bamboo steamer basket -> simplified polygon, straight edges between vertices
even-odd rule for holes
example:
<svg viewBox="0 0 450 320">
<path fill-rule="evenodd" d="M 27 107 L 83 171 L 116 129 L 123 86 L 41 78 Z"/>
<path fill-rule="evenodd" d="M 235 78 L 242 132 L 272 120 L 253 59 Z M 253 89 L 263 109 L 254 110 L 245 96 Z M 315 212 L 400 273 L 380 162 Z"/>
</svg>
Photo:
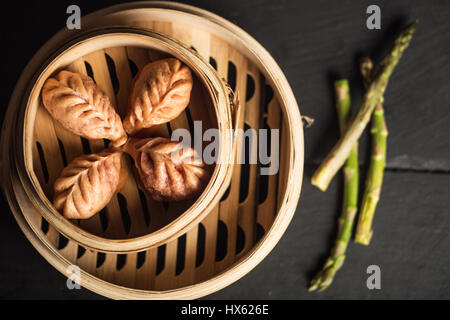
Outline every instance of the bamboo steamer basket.
<svg viewBox="0 0 450 320">
<path fill-rule="evenodd" d="M 114 6 L 86 16 L 82 21 L 83 28 L 89 28 L 117 25 L 153 30 L 178 40 L 194 50 L 215 67 L 220 77 L 228 80 L 232 88 L 241 93 L 241 101 L 236 124 L 238 128 L 268 128 L 280 130 L 280 157 L 278 174 L 269 176 L 259 176 L 259 164 L 234 165 L 230 185 L 218 203 L 203 219 L 177 238 L 150 249 L 122 254 L 97 250 L 83 246 L 62 234 L 41 215 L 22 184 L 20 177 L 23 172 L 16 162 L 13 147 L 16 142 L 15 129 L 23 120 L 18 113 L 20 98 L 33 75 L 33 71 L 43 65 L 46 56 L 67 41 L 70 32 L 62 31 L 55 35 L 33 58 L 17 83 L 8 108 L 2 132 L 2 162 L 3 188 L 17 222 L 29 240 L 45 259 L 63 274 L 70 276 L 69 267 L 75 265 L 80 267 L 80 282 L 82 286 L 107 297 L 118 299 L 189 299 L 201 297 L 218 290 L 236 281 L 251 270 L 272 250 L 283 234 L 292 218 L 299 200 L 303 170 L 303 129 L 297 103 L 288 83 L 275 61 L 265 49 L 241 29 L 214 14 L 194 7 L 171 2 L 140 2 Z M 244 156 L 241 148 L 244 141 L 236 140 L 237 159 Z M 128 56 L 137 66 L 141 66 L 138 57 Z M 109 51 L 108 55 L 114 60 L 118 52 Z M 94 69 L 94 78 L 98 83 L 99 79 Z M 115 96 L 120 97 L 120 90 Z"/>
<path fill-rule="evenodd" d="M 123 253 L 149 249 L 176 238 L 201 221 L 218 202 L 229 184 L 233 167 L 233 148 L 230 91 L 211 66 L 197 54 L 170 38 L 152 31 L 126 27 L 110 27 L 91 30 L 76 36 L 55 53 L 31 81 L 30 90 L 24 96 L 20 112 L 24 111 L 23 126 L 18 125 L 17 130 L 16 160 L 19 177 L 28 196 L 44 219 L 60 233 L 83 246 L 104 252 Z M 194 73 L 195 82 L 189 107 L 182 115 L 152 134 L 158 136 L 169 136 L 169 131 L 179 128 L 190 129 L 195 121 L 201 121 L 203 129 L 216 128 L 219 133 L 219 150 L 216 164 L 209 182 L 202 193 L 194 202 L 164 203 L 154 201 L 140 184 L 130 161 L 122 161 L 129 175 L 124 186 L 101 213 L 87 220 L 69 221 L 56 211 L 51 203 L 54 180 L 58 177 L 63 167 L 74 158 L 84 153 L 98 152 L 106 147 L 102 140 L 88 141 L 62 128 L 46 111 L 42 104 L 41 93 L 44 81 L 61 69 L 67 69 L 93 76 L 99 87 L 108 93 L 119 114 L 124 117 L 128 111 L 127 98 L 134 71 L 138 68 L 133 61 L 139 59 L 139 68 L 152 60 L 172 55 L 188 65 Z M 32 215 L 25 213 L 25 219 Z"/>
</svg>

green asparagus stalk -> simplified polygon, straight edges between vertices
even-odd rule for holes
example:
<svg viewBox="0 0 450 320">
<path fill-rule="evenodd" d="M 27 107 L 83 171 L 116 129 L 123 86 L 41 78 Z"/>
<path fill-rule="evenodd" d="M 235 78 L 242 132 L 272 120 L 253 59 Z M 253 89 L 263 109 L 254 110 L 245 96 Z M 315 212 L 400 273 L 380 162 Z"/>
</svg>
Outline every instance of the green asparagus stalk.
<svg viewBox="0 0 450 320">
<path fill-rule="evenodd" d="M 388 131 L 385 123 L 384 114 L 382 103 L 378 103 L 372 115 L 372 125 L 371 129 L 372 141 L 372 145 L 371 158 L 367 175 L 365 189 L 363 196 L 360 214 L 355 235 L 355 242 L 366 245 L 369 245 L 372 235 L 372 222 L 381 191 L 382 184 L 385 165 L 386 153 L 386 146 Z M 369 87 L 372 76 L 373 65 L 371 59 L 366 57 L 361 60 L 361 73 L 363 77 L 366 88 Z"/>
<path fill-rule="evenodd" d="M 417 21 L 407 27 L 399 36 L 395 41 L 394 45 L 390 52 L 382 61 L 360 105 L 357 113 L 348 126 L 347 130 L 316 171 L 312 178 L 312 184 L 316 186 L 323 191 L 326 190 L 331 180 L 342 166 L 348 157 L 354 145 L 366 127 L 377 104 L 382 101 L 390 76 L 398 63 L 403 53 L 408 46 L 416 29 Z"/>
<path fill-rule="evenodd" d="M 348 158 L 345 163 L 343 168 L 344 178 L 344 189 L 342 211 L 339 220 L 339 224 L 337 238 L 330 255 L 322 269 L 312 281 L 310 286 L 309 291 L 317 290 L 321 291 L 325 289 L 332 283 L 334 276 L 344 263 L 346 250 L 351 237 L 357 208 L 358 192 L 358 166 L 357 143 L 355 143 Z M 349 88 L 349 84 L 345 78 L 334 83 L 336 95 L 338 117 L 340 130 L 343 136 L 350 118 L 351 110 L 351 106 Z"/>
</svg>

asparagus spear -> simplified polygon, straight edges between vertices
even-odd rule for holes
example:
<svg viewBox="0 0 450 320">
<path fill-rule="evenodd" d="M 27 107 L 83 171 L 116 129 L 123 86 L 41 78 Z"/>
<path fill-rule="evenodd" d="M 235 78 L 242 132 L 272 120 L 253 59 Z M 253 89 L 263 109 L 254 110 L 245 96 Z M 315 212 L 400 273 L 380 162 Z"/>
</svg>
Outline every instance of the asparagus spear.
<svg viewBox="0 0 450 320">
<path fill-rule="evenodd" d="M 357 209 L 358 191 L 358 166 L 357 143 L 355 143 L 345 164 L 343 169 L 344 175 L 344 189 L 342 211 L 339 221 L 339 225 L 337 237 L 330 256 L 321 270 L 312 281 L 310 286 L 309 291 L 317 290 L 321 291 L 327 288 L 332 283 L 335 273 L 342 267 L 345 257 L 345 253 L 351 236 Z M 346 128 L 350 118 L 351 108 L 349 86 L 347 79 L 342 79 L 334 83 L 336 95 L 339 125 L 342 136 L 345 132 Z"/>
<path fill-rule="evenodd" d="M 367 175 L 365 189 L 363 196 L 360 214 L 355 235 L 355 242 L 368 245 L 372 236 L 372 224 L 373 218 L 380 194 L 382 185 L 385 164 L 386 154 L 386 143 L 388 132 L 385 122 L 384 116 L 384 112 L 382 104 L 378 102 L 372 115 L 372 126 L 371 130 L 372 138 L 372 147 L 371 158 Z M 366 88 L 369 87 L 373 72 L 373 65 L 371 59 L 367 57 L 361 60 L 361 73 L 363 77 Z"/>
<path fill-rule="evenodd" d="M 378 102 L 382 101 L 384 93 L 388 83 L 389 78 L 399 61 L 404 51 L 408 46 L 416 29 L 417 21 L 407 27 L 399 36 L 395 41 L 394 45 L 390 52 L 382 61 L 378 70 L 374 76 L 372 81 L 360 105 L 357 113 L 349 125 L 347 130 L 316 171 L 312 178 L 312 184 L 316 186 L 323 191 L 326 190 L 331 180 L 342 166 L 348 157 L 354 145 L 364 130 Z"/>
</svg>

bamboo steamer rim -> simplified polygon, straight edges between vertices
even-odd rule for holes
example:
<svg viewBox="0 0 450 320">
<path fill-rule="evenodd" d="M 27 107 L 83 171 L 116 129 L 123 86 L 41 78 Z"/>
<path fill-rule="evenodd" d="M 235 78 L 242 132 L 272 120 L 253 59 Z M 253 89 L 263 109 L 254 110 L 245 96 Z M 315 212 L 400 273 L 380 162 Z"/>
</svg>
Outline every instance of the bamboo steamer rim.
<svg viewBox="0 0 450 320">
<path fill-rule="evenodd" d="M 203 23 L 213 25 L 219 29 L 237 45 L 247 48 L 252 54 L 252 61 L 258 66 L 265 76 L 271 80 L 288 124 L 291 129 L 289 132 L 290 144 L 289 168 L 291 173 L 287 177 L 287 186 L 297 186 L 286 191 L 279 206 L 279 211 L 271 227 L 261 240 L 252 249 L 249 253 L 230 267 L 208 280 L 186 287 L 163 291 L 152 291 L 132 289 L 116 285 L 100 279 L 81 269 L 82 286 L 107 297 L 118 299 L 194 299 L 216 291 L 236 281 L 255 267 L 273 248 L 279 240 L 286 229 L 294 213 L 300 195 L 303 170 L 303 129 L 300 119 L 300 113 L 292 91 L 282 71 L 267 51 L 254 39 L 244 31 L 230 22 L 208 11 L 188 5 L 171 2 L 145 1 L 117 5 L 100 10 L 83 17 L 85 23 L 92 23 L 100 17 L 104 18 L 109 15 L 136 10 L 168 10 L 183 16 L 200 19 Z M 67 268 L 71 264 L 50 242 L 41 231 L 35 232 L 23 217 L 22 212 L 33 208 L 14 174 L 15 164 L 10 152 L 10 139 L 15 139 L 11 134 L 11 130 L 15 125 L 14 121 L 4 121 L 2 134 L 3 188 L 16 220 L 26 236 L 41 255 L 60 272 L 65 274 Z M 12 95 L 5 119 L 14 120 L 14 108 L 29 77 L 28 67 L 38 64 L 45 53 L 45 46 L 36 53 L 21 76 Z M 67 31 L 62 30 L 47 42 L 46 46 L 54 46 L 67 35 Z M 295 135 L 292 128 L 296 128 Z"/>
<path fill-rule="evenodd" d="M 218 76 L 213 68 L 202 59 L 199 55 L 185 47 L 177 41 L 157 32 L 135 28 L 117 26 L 113 27 L 89 30 L 71 40 L 49 58 L 43 68 L 36 73 L 22 103 L 22 109 L 25 110 L 23 122 L 18 122 L 17 136 L 24 138 L 17 140 L 18 145 L 16 155 L 16 160 L 18 164 L 18 174 L 28 196 L 44 218 L 60 232 L 70 239 L 84 246 L 101 252 L 120 253 L 127 253 L 140 251 L 155 247 L 178 237 L 204 218 L 219 200 L 227 187 L 231 176 L 233 165 L 233 144 L 231 132 L 232 127 L 231 106 L 226 85 Z M 206 88 L 214 104 L 219 132 L 219 145 L 218 160 L 208 184 L 194 203 L 176 219 L 163 227 L 146 235 L 131 238 L 117 239 L 105 238 L 88 232 L 69 221 L 58 212 L 44 194 L 39 182 L 33 171 L 32 150 L 32 140 L 34 128 L 34 119 L 43 84 L 55 71 L 77 59 L 91 52 L 114 46 L 137 46 L 165 51 L 186 63 L 200 79 Z"/>
</svg>

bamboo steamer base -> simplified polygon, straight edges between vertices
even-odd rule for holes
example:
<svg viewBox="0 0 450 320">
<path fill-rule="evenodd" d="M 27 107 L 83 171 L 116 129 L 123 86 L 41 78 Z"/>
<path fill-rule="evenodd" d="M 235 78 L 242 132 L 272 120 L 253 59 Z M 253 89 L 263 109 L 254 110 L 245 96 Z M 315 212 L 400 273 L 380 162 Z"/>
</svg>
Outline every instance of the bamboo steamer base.
<svg viewBox="0 0 450 320">
<path fill-rule="evenodd" d="M 116 6 L 99 11 L 82 19 L 82 28 L 112 25 L 122 25 L 147 28 L 163 33 L 182 42 L 195 50 L 215 67 L 220 77 L 225 78 L 240 95 L 242 119 L 238 126 L 245 129 L 252 128 L 257 130 L 263 128 L 280 129 L 280 168 L 278 174 L 269 176 L 259 176 L 260 166 L 256 164 L 246 165 L 235 165 L 230 187 L 219 203 L 206 218 L 180 237 L 157 248 L 135 253 L 123 254 L 103 253 L 84 248 L 61 235 L 38 214 L 34 215 L 29 225 L 21 212 L 35 211 L 15 175 L 9 174 L 14 165 L 6 155 L 10 137 L 2 134 L 3 167 L 4 189 L 14 215 L 24 233 L 39 252 L 58 270 L 69 277 L 68 267 L 75 264 L 81 268 L 81 285 L 104 296 L 120 299 L 184 299 L 197 298 L 216 291 L 242 277 L 260 262 L 276 244 L 286 229 L 293 215 L 299 198 L 303 171 L 303 131 L 297 104 L 284 75 L 270 56 L 259 44 L 244 32 L 224 19 L 203 10 L 181 4 L 161 2 L 141 2 Z M 56 47 L 67 36 L 67 31 L 61 31 L 37 53 L 31 63 L 39 63 L 43 51 Z M 26 82 L 22 75 L 9 105 L 14 104 Z M 243 143 L 241 139 L 238 143 L 238 159 L 243 156 L 241 149 Z M 3 132 L 10 132 L 11 123 L 5 121 Z M 9 108 L 6 120 L 13 117 L 13 111 Z M 137 56 L 135 64 L 140 67 Z"/>
</svg>

